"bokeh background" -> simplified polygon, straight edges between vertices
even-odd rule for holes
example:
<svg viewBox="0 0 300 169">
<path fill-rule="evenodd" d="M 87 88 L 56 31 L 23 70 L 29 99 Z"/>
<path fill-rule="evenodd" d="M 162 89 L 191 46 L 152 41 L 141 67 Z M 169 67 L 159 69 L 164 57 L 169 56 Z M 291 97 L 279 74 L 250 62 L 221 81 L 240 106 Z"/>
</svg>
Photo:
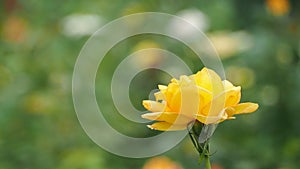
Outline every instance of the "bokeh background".
<svg viewBox="0 0 300 169">
<path fill-rule="evenodd" d="M 130 159 L 113 155 L 103 150 L 91 141 L 80 126 L 73 107 L 71 89 L 72 72 L 77 57 L 82 47 L 91 34 L 100 27 L 114 19 L 133 13 L 150 11 L 170 13 L 183 17 L 206 33 L 215 46 L 223 62 L 227 79 L 242 87 L 242 100 L 260 103 L 260 109 L 252 115 L 239 116 L 237 120 L 227 121 L 219 125 L 212 139 L 212 146 L 215 152 L 211 158 L 214 169 L 296 169 L 300 164 L 300 47 L 300 4 L 298 0 L 231 0 L 221 1 L 193 0 L 189 1 L 171 0 L 126 0 L 89 0 L 62 1 L 56 0 L 0 0 L 0 169 L 71 169 L 187 169 L 198 168 L 196 151 L 188 138 L 171 150 L 157 157 L 142 159 Z M 196 72 L 202 68 L 202 64 L 189 49 L 179 42 L 166 37 L 151 35 L 140 35 L 128 39 L 116 45 L 107 55 L 100 66 L 101 75 L 97 76 L 96 83 L 97 98 L 104 114 L 114 128 L 130 136 L 149 136 L 156 132 L 146 129 L 145 124 L 134 124 L 119 115 L 111 100 L 110 87 L 111 76 L 118 63 L 130 53 L 144 48 L 155 47 L 168 50 L 178 55 Z M 158 84 L 167 84 L 171 77 L 164 72 L 157 70 L 148 70 L 139 73 L 133 80 L 130 87 L 130 94 L 133 105 L 142 111 L 141 100 L 146 99 L 150 91 L 156 88 Z M 159 60 L 151 59 L 151 53 L 142 60 L 137 60 L 135 64 L 159 64 Z M 177 31 L 187 31 L 180 25 L 175 24 L 172 28 Z"/>
</svg>

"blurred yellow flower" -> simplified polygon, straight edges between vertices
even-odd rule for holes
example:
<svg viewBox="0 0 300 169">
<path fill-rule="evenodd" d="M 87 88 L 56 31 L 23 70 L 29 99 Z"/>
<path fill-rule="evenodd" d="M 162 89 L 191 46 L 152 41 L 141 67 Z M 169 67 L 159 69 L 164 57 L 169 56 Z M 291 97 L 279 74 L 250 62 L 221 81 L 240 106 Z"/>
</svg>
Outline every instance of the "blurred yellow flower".
<svg viewBox="0 0 300 169">
<path fill-rule="evenodd" d="M 20 43 L 25 41 L 28 36 L 28 24 L 26 20 L 17 16 L 9 16 L 8 18 L 7 16 L 5 23 L 4 21 L 2 30 L 3 36 L 3 38 L 7 41 L 15 43 Z"/>
<path fill-rule="evenodd" d="M 172 161 L 169 158 L 165 157 L 157 157 L 153 158 L 146 162 L 146 163 L 143 168 L 144 169 L 182 169 L 182 167 L 178 164 Z"/>
<path fill-rule="evenodd" d="M 225 169 L 220 165 L 216 164 L 212 164 L 211 169 Z"/>
<path fill-rule="evenodd" d="M 290 5 L 289 0 L 266 0 L 266 4 L 271 13 L 276 16 L 280 16 L 284 15 L 288 13 L 290 9 Z"/>
<path fill-rule="evenodd" d="M 226 80 L 222 80 L 214 71 L 206 68 L 203 68 L 202 70 L 190 76 L 181 76 L 179 80 L 173 78 L 168 86 L 160 85 L 158 86 L 160 91 L 154 94 L 157 101 L 145 100 L 143 102 L 143 107 L 152 112 L 141 115 L 143 118 L 158 121 L 153 124 L 148 126 L 149 128 L 162 131 L 169 130 L 182 130 L 187 128 L 188 124 L 196 120 L 204 124 L 213 124 L 221 122 L 228 119 L 235 119 L 234 115 L 237 114 L 249 113 L 253 112 L 258 108 L 258 104 L 249 102 L 245 103 L 240 103 L 241 93 L 241 86 L 235 86 Z"/>
</svg>

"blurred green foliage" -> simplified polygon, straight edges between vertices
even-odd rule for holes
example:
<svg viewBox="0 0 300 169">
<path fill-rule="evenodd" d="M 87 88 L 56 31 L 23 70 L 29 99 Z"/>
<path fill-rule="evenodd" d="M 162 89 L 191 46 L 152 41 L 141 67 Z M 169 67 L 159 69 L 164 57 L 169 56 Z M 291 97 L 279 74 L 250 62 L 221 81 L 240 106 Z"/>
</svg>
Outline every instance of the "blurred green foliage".
<svg viewBox="0 0 300 169">
<path fill-rule="evenodd" d="M 99 168 L 112 169 L 119 168 L 124 169 L 141 168 L 147 159 L 131 159 L 115 156 L 101 149 L 89 139 L 82 129 L 76 117 L 72 102 L 71 85 L 73 67 L 80 50 L 90 35 L 84 32 L 78 36 L 65 31 L 67 17 L 76 14 L 92 14 L 102 19 L 100 26 L 114 19 L 131 13 L 153 11 L 174 14 L 187 9 L 198 10 L 205 14 L 208 20 L 206 33 L 216 41 L 228 79 L 243 87 L 243 101 L 259 102 L 260 108 L 256 113 L 220 124 L 212 139 L 212 145 L 216 152 L 212 157 L 212 162 L 224 168 L 237 169 L 261 169 L 265 168 L 288 169 L 297 168 L 300 164 L 300 105 L 300 3 L 296 0 L 255 0 L 251 1 L 241 0 L 213 1 L 199 0 L 184 1 L 174 0 L 154 0 L 150 1 L 140 0 L 85 1 L 81 0 L 72 1 L 20 0 L 1 0 L 0 5 L 0 169 L 30 168 L 43 169 L 57 168 L 62 169 L 90 169 Z M 170 50 L 185 60 L 195 73 L 202 68 L 202 64 L 196 59 L 192 57 L 193 53 L 179 42 L 168 38 L 149 35 L 142 35 L 130 38 L 114 47 L 100 65 L 96 83 L 97 98 L 106 117 L 116 129 L 131 136 L 150 136 L 154 133 L 141 124 L 134 124 L 119 115 L 111 100 L 110 91 L 111 74 L 123 58 L 138 48 L 137 46 L 147 40 L 164 49 Z M 157 70 L 147 70 L 137 75 L 130 86 L 130 94 L 133 105 L 142 111 L 141 102 L 157 84 L 167 84 L 171 76 Z M 190 140 L 186 139 L 172 150 L 164 154 L 181 164 L 185 168 L 198 168 L 196 152 L 193 148 Z M 244 44 L 247 38 L 232 38 L 236 32 L 246 33 L 251 42 Z M 240 45 L 245 45 L 247 49 L 239 50 Z"/>
</svg>

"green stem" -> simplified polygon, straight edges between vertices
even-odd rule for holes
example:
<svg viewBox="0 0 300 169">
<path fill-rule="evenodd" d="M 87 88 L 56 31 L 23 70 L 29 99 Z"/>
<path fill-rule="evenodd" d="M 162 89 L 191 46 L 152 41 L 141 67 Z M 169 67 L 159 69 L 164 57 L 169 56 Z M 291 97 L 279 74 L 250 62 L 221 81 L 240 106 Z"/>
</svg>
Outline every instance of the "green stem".
<svg viewBox="0 0 300 169">
<path fill-rule="evenodd" d="M 201 132 L 201 130 L 203 126 L 204 125 L 199 122 L 195 122 L 192 127 L 192 128 L 187 127 L 189 133 L 190 139 L 191 139 L 193 144 L 199 153 L 199 161 L 198 161 L 200 165 L 205 159 L 205 163 L 206 169 L 211 169 L 210 161 L 209 158 L 210 154 L 209 147 L 209 139 L 207 139 L 204 143 L 200 143 L 198 139 Z"/>
<path fill-rule="evenodd" d="M 206 162 L 206 169 L 211 169 L 210 161 L 208 155 L 206 158 L 205 156 Z"/>
</svg>

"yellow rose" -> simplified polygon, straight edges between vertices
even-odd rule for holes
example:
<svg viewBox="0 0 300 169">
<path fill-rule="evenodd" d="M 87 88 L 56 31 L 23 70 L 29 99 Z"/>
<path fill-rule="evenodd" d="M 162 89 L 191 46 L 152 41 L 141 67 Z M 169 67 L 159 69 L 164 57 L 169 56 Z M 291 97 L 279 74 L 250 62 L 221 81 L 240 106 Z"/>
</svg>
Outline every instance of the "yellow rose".
<svg viewBox="0 0 300 169">
<path fill-rule="evenodd" d="M 228 119 L 235 119 L 234 115 L 236 114 L 251 113 L 258 109 L 258 104 L 248 102 L 246 103 L 240 103 L 241 93 L 241 87 L 232 85 L 229 81 L 225 80 L 222 81 L 220 77 L 212 70 L 204 68 L 202 70 L 191 76 L 181 76 L 179 80 L 173 78 L 168 86 L 160 85 L 158 87 L 160 91 L 154 94 L 157 101 L 145 100 L 143 102 L 143 107 L 152 112 L 141 115 L 143 118 L 158 121 L 153 124 L 148 126 L 149 128 L 162 131 L 171 130 L 181 130 L 186 129 L 188 125 L 196 120 L 204 124 L 213 124 L 221 122 Z"/>
</svg>

